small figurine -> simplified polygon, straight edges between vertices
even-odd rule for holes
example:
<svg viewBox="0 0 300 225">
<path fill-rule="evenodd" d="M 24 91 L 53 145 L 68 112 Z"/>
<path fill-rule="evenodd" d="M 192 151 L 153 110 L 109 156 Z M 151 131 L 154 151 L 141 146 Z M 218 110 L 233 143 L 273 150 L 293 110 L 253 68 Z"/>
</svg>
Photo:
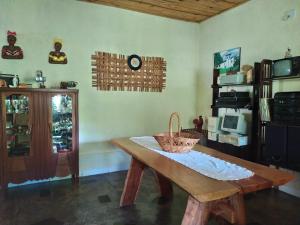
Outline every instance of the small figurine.
<svg viewBox="0 0 300 225">
<path fill-rule="evenodd" d="M 249 65 L 245 64 L 247 65 L 243 65 L 242 68 L 242 72 L 245 76 L 246 74 L 246 79 L 247 83 L 252 83 L 253 81 L 253 66 Z"/>
<path fill-rule="evenodd" d="M 285 54 L 285 58 L 289 58 L 292 57 L 291 50 L 292 49 L 288 48 Z"/>
<path fill-rule="evenodd" d="M 54 64 L 67 64 L 67 57 L 65 53 L 63 52 L 61 52 L 62 44 L 62 40 L 60 39 L 54 39 L 54 47 L 55 51 L 51 51 L 49 54 L 49 58 L 48 59 L 49 63 Z"/>
<path fill-rule="evenodd" d="M 198 120 L 197 118 L 193 120 L 193 124 L 195 125 L 195 130 L 196 128 L 198 132 L 202 133 L 203 120 L 202 115 L 201 117 L 200 115 Z"/>
<path fill-rule="evenodd" d="M 19 85 L 19 79 L 18 75 L 15 75 L 13 79 L 13 87 L 18 87 Z"/>
<path fill-rule="evenodd" d="M 22 49 L 18 46 L 15 46 L 16 40 L 16 32 L 12 32 L 8 31 L 7 34 L 7 41 L 9 45 L 6 45 L 2 47 L 2 58 L 5 59 L 23 59 L 23 53 Z"/>
<path fill-rule="evenodd" d="M 41 70 L 37 70 L 36 73 L 35 81 L 39 84 L 39 88 L 45 88 L 45 84 L 44 84 L 46 80 L 46 77 L 43 76 L 43 72 Z"/>
</svg>

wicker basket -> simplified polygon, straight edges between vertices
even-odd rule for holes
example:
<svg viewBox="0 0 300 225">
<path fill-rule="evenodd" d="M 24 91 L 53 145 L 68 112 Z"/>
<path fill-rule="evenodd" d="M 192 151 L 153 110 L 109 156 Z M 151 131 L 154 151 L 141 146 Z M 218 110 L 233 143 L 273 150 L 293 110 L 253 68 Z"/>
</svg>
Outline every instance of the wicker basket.
<svg viewBox="0 0 300 225">
<path fill-rule="evenodd" d="M 157 141 L 163 150 L 168 152 L 177 153 L 187 152 L 191 150 L 194 146 L 200 139 L 200 134 L 196 133 L 192 133 L 182 132 L 180 130 L 180 121 L 179 114 L 175 112 L 176 113 L 172 113 L 169 122 L 169 132 L 161 133 L 154 135 L 154 137 Z M 178 132 L 172 132 L 172 123 L 173 119 L 176 115 L 178 122 Z"/>
</svg>

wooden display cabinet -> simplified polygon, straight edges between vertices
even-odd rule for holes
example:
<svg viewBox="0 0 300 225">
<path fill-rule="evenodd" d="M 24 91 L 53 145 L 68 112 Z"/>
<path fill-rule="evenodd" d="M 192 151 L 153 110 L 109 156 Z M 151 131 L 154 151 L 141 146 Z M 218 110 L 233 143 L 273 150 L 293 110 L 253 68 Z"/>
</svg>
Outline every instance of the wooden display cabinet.
<svg viewBox="0 0 300 225">
<path fill-rule="evenodd" d="M 73 182 L 78 182 L 79 172 L 79 162 L 78 150 L 79 146 L 78 135 L 78 90 L 44 89 L 0 88 L 0 107 L 1 111 L 0 126 L 0 174 L 1 188 L 5 190 L 9 183 L 19 184 L 31 180 L 38 180 L 47 179 L 53 177 L 62 177 L 72 175 Z"/>
</svg>

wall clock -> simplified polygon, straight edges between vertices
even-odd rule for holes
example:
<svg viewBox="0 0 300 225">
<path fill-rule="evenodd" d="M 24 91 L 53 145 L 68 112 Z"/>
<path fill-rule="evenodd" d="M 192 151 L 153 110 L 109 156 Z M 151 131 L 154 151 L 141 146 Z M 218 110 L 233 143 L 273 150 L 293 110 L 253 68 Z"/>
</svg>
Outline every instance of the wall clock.
<svg viewBox="0 0 300 225">
<path fill-rule="evenodd" d="M 131 68 L 129 69 L 135 70 L 135 71 L 140 69 L 142 65 L 142 61 L 141 57 L 135 54 L 129 56 L 127 61 L 128 65 Z"/>
</svg>

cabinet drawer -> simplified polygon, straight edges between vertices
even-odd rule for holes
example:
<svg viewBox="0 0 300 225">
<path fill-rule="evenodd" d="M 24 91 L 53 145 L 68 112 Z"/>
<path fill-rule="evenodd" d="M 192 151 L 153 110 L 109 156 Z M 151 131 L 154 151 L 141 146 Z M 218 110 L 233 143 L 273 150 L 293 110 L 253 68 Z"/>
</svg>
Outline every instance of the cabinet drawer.
<svg viewBox="0 0 300 225">
<path fill-rule="evenodd" d="M 272 164 L 279 165 L 277 166 L 282 166 L 286 165 L 287 161 L 286 147 L 287 141 L 287 127 L 282 125 L 270 125 L 266 127 L 266 150 L 265 155 L 268 161 Z"/>
<path fill-rule="evenodd" d="M 288 167 L 292 169 L 299 170 L 300 170 L 300 135 L 299 137 L 300 131 L 300 127 L 298 126 L 289 126 L 287 130 L 287 151 Z"/>
</svg>

